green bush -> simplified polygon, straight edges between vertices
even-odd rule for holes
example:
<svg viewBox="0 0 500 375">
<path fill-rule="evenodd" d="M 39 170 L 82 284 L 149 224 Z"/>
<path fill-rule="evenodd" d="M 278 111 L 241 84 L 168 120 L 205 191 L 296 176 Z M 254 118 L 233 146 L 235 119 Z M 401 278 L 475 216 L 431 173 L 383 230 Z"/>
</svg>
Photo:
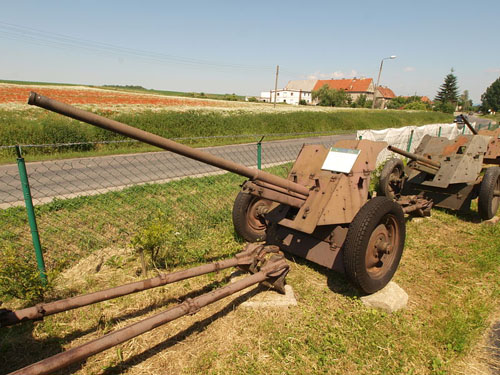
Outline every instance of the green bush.
<svg viewBox="0 0 500 375">
<path fill-rule="evenodd" d="M 232 94 L 225 94 L 222 99 L 224 100 L 233 101 L 238 101 L 238 97 L 234 93 Z"/>
<path fill-rule="evenodd" d="M 0 296 L 4 298 L 15 298 L 31 302 L 36 302 L 42 300 L 45 291 L 49 289 L 50 285 L 44 285 L 40 276 L 35 259 L 35 255 L 25 251 L 18 251 L 11 246 L 8 246 L 0 251 Z"/>
<path fill-rule="evenodd" d="M 351 97 L 343 90 L 332 89 L 326 84 L 320 88 L 312 92 L 312 100 L 318 100 L 318 105 L 323 106 L 341 107 L 343 106 L 350 105 Z"/>
<path fill-rule="evenodd" d="M 422 96 L 411 96 L 407 97 L 399 96 L 392 99 L 388 102 L 387 107 L 389 109 L 394 109 L 417 110 L 429 110 L 431 109 L 429 104 L 422 101 Z"/>
<path fill-rule="evenodd" d="M 404 106 L 404 109 L 409 110 L 427 110 L 428 108 L 427 104 L 423 102 L 412 102 Z"/>
<path fill-rule="evenodd" d="M 132 238 L 131 243 L 135 250 L 139 253 L 146 255 L 149 259 L 154 267 L 163 268 L 167 268 L 171 265 L 176 264 L 183 263 L 183 259 L 182 255 L 185 242 L 179 232 L 177 232 L 174 225 L 168 221 L 165 215 L 160 213 L 150 224 L 141 230 Z"/>
<path fill-rule="evenodd" d="M 357 99 L 355 103 L 356 103 L 357 106 L 361 107 L 365 107 L 367 100 L 367 96 L 365 94 L 361 94 Z"/>
<path fill-rule="evenodd" d="M 452 114 L 454 113 L 456 107 L 454 103 L 450 102 L 435 102 L 434 109 L 435 111 Z"/>
</svg>

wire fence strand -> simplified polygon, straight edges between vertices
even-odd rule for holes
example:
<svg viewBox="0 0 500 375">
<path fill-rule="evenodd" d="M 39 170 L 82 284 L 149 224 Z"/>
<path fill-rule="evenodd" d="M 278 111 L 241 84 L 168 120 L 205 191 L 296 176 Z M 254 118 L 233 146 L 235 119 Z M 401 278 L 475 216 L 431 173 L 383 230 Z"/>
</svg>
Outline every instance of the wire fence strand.
<svg viewBox="0 0 500 375">
<path fill-rule="evenodd" d="M 56 198 L 61 199 L 90 195 L 100 194 L 142 184 L 161 183 L 191 177 L 197 177 L 225 173 L 216 167 L 165 151 L 134 154 L 106 156 L 36 162 L 27 162 L 27 169 L 34 204 L 37 205 L 49 202 Z M 23 196 L 16 164 L 0 166 L 0 209 L 23 205 Z M 304 141 L 287 142 L 283 141 L 262 142 L 262 168 L 283 165 L 295 160 Z M 203 148 L 207 153 L 250 167 L 257 167 L 257 143 Z M 334 136 L 323 137 L 319 142 L 317 137 L 313 143 L 322 143 L 326 147 L 330 147 L 334 141 Z"/>
</svg>

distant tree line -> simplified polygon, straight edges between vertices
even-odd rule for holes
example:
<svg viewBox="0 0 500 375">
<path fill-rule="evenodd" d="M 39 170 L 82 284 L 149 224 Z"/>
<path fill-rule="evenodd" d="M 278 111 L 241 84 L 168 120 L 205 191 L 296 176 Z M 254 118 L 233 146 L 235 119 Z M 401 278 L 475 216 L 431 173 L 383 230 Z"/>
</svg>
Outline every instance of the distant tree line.
<svg viewBox="0 0 500 375">
<path fill-rule="evenodd" d="M 420 110 L 432 110 L 447 113 L 452 113 L 457 110 L 465 112 L 481 109 L 484 113 L 493 112 L 497 112 L 500 108 L 500 77 L 481 95 L 482 106 L 474 106 L 469 96 L 469 90 L 464 90 L 460 95 L 458 84 L 458 80 L 452 68 L 451 72 L 445 76 L 443 84 L 439 88 L 433 102 L 429 101 L 424 101 L 422 96 L 398 96 L 387 102 L 387 109 Z M 373 102 L 367 99 L 366 95 L 361 95 L 355 100 L 344 90 L 331 89 L 326 83 L 320 89 L 312 91 L 312 99 L 317 101 L 317 104 L 321 106 L 342 107 L 365 108 L 371 108 Z"/>
<path fill-rule="evenodd" d="M 126 89 L 137 90 L 149 90 L 139 85 L 103 85 L 103 87 L 112 88 Z"/>
<path fill-rule="evenodd" d="M 387 109 L 394 109 L 415 110 L 432 110 L 432 104 L 429 102 L 424 102 L 422 96 L 413 95 L 415 96 L 398 96 L 390 100 L 387 105 Z"/>
<path fill-rule="evenodd" d="M 481 96 L 481 106 L 473 106 L 472 100 L 469 97 L 469 91 L 465 89 L 460 96 L 457 82 L 457 78 L 453 73 L 453 68 L 451 72 L 445 77 L 444 82 L 440 87 L 435 98 L 434 109 L 435 110 L 443 112 L 452 113 L 456 110 L 467 112 L 471 110 L 481 110 L 483 113 L 496 112 L 500 109 L 500 77 L 492 83 Z"/>
</svg>

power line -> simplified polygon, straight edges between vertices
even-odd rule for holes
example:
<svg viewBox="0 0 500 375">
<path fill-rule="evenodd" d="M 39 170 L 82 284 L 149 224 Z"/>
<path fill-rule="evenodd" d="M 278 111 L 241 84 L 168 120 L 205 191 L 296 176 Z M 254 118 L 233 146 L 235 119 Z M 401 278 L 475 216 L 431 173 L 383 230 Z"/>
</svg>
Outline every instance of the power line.
<svg viewBox="0 0 500 375">
<path fill-rule="evenodd" d="M 111 44 L 73 37 L 65 35 L 17 25 L 3 22 L 0 21 L 0 36 L 6 38 L 44 46 L 49 46 L 61 49 L 71 49 L 91 51 L 110 56 L 122 55 L 141 59 L 159 63 L 208 68 L 226 68 L 250 71 L 265 71 L 272 72 L 275 67 L 267 66 L 247 65 L 221 62 L 190 58 L 155 52 L 119 46 Z"/>
</svg>

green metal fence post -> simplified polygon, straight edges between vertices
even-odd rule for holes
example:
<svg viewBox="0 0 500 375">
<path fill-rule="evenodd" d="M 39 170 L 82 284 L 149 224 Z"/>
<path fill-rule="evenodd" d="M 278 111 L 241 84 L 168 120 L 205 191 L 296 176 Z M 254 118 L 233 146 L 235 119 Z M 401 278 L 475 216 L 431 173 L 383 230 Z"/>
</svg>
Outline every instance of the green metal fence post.
<svg viewBox="0 0 500 375">
<path fill-rule="evenodd" d="M 414 130 L 411 130 L 410 136 L 408 141 L 407 148 L 407 152 L 410 152 L 412 141 L 414 133 Z"/>
<path fill-rule="evenodd" d="M 462 134 L 466 133 L 465 132 L 466 125 L 464 123 L 463 125 Z"/>
<path fill-rule="evenodd" d="M 47 277 L 38 230 L 36 220 L 28 178 L 24 159 L 21 153 L 21 148 L 17 144 L 16 148 L 18 168 L 25 202 L 32 238 L 36 256 L 36 260 L 42 281 L 45 285 L 47 282 Z"/>
<path fill-rule="evenodd" d="M 491 120 L 488 125 L 488 130 L 492 129 L 491 128 Z"/>
<path fill-rule="evenodd" d="M 438 132 L 438 137 L 441 137 L 442 128 L 440 125 Z"/>
<path fill-rule="evenodd" d="M 362 140 L 362 135 L 360 135 L 359 138 L 359 140 Z"/>
<path fill-rule="evenodd" d="M 257 146 L 257 167 L 260 171 L 261 170 L 262 150 L 262 141 L 264 138 L 264 136 L 262 136 L 262 138 L 258 141 Z"/>
</svg>

